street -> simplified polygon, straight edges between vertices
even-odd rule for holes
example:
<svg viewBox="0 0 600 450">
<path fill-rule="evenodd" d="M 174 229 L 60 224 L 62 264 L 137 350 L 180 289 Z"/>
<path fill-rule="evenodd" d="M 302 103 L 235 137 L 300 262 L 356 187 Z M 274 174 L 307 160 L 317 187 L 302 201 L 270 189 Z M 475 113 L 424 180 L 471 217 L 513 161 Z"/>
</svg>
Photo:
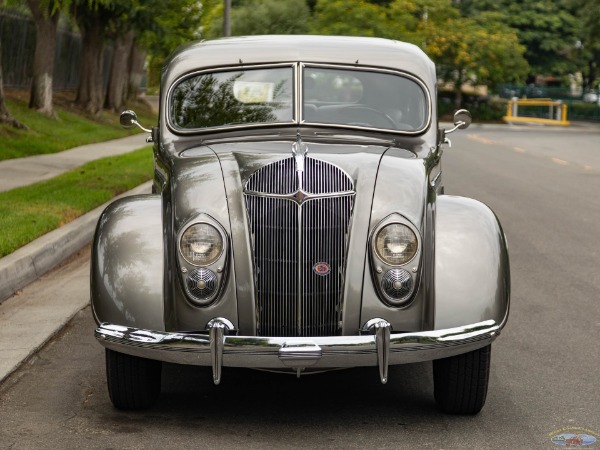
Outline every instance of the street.
<svg viewBox="0 0 600 450">
<path fill-rule="evenodd" d="M 459 449 L 556 448 L 550 437 L 562 429 L 581 429 L 600 434 L 599 348 L 600 324 L 600 132 L 582 128 L 565 130 L 548 127 L 474 127 L 451 134 L 452 148 L 445 147 L 443 174 L 446 194 L 473 197 L 489 205 L 500 218 L 509 243 L 512 285 L 511 309 L 508 324 L 492 348 L 492 372 L 486 406 L 478 416 L 452 416 L 439 413 L 433 400 L 431 366 L 427 363 L 391 367 L 388 385 L 381 385 L 376 368 L 354 369 L 302 377 L 224 368 L 221 385 L 213 386 L 209 368 L 164 365 L 162 399 L 152 410 L 127 414 L 113 408 L 107 393 L 104 368 L 104 349 L 93 339 L 94 324 L 89 307 L 80 312 L 58 336 L 0 386 L 0 449 L 61 448 L 364 448 Z M 88 299 L 88 253 L 84 252 L 57 275 L 48 276 L 39 295 L 56 295 L 73 269 L 81 272 L 81 280 L 71 287 Z M 600 448 L 600 441 L 587 448 Z"/>
</svg>

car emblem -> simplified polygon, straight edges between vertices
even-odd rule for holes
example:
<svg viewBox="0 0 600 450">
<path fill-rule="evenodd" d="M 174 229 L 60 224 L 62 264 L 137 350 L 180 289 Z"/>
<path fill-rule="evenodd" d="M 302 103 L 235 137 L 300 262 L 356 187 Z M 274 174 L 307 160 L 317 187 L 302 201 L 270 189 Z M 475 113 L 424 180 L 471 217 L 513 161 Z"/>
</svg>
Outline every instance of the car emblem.
<svg viewBox="0 0 600 450">
<path fill-rule="evenodd" d="M 318 262 L 314 264 L 313 268 L 313 272 L 317 275 L 322 276 L 326 276 L 331 272 L 331 268 L 330 265 L 325 262 Z"/>
</svg>

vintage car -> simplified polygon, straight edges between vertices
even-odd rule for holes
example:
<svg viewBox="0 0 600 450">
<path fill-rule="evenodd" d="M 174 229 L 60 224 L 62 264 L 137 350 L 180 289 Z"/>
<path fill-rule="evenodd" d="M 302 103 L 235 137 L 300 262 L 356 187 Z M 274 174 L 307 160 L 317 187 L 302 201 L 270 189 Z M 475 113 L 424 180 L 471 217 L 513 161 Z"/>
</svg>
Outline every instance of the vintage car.
<svg viewBox="0 0 600 450">
<path fill-rule="evenodd" d="M 374 366 L 382 384 L 387 382 L 389 365 L 433 361 L 434 397 L 444 412 L 476 414 L 485 404 L 489 375 L 491 343 L 506 324 L 509 307 L 509 268 L 505 236 L 493 211 L 474 199 L 444 195 L 441 159 L 451 131 L 469 126 L 470 114 L 458 110 L 452 130 L 439 129 L 436 113 L 436 71 L 433 63 L 417 46 L 385 39 L 311 36 L 264 36 L 231 38 L 193 43 L 177 50 L 166 62 L 162 75 L 158 126 L 148 130 L 154 149 L 153 193 L 119 199 L 107 207 L 99 220 L 93 244 L 91 276 L 91 303 L 97 326 L 95 336 L 106 349 L 107 382 L 111 400 L 118 409 L 148 408 L 160 395 L 162 362 L 210 366 L 215 385 L 227 376 L 227 366 L 306 374 L 338 368 Z M 123 126 L 141 126 L 132 110 L 120 115 Z"/>
</svg>

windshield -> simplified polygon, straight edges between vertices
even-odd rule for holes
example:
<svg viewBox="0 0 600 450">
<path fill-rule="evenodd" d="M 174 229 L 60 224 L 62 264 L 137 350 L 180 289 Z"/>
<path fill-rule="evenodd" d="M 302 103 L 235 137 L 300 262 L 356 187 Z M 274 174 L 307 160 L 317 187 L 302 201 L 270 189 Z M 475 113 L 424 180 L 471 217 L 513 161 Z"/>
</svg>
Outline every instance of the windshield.
<svg viewBox="0 0 600 450">
<path fill-rule="evenodd" d="M 428 116 L 428 102 L 423 89 L 413 80 L 403 76 L 385 72 L 365 71 L 331 68 L 308 67 L 304 69 L 303 84 L 303 118 L 305 122 L 316 123 L 323 123 L 405 131 L 419 130 L 425 127 Z"/>
<path fill-rule="evenodd" d="M 171 108 L 171 119 L 174 126 L 181 129 L 193 129 L 245 124 L 284 123 L 294 121 L 293 84 L 293 67 L 216 72 L 202 74 L 190 77 L 177 84 L 172 93 Z"/>
<path fill-rule="evenodd" d="M 364 128 L 413 133 L 423 131 L 428 124 L 430 114 L 428 97 L 424 88 L 416 79 L 395 72 L 314 65 L 285 67 L 265 67 L 195 74 L 184 79 L 174 86 L 170 98 L 170 121 L 174 128 L 184 131 L 237 126 L 304 123 L 308 124 Z M 301 92 L 294 92 L 296 72 L 301 73 L 299 86 Z M 300 117 L 296 117 L 295 106 L 301 93 L 301 105 L 298 112 Z"/>
</svg>

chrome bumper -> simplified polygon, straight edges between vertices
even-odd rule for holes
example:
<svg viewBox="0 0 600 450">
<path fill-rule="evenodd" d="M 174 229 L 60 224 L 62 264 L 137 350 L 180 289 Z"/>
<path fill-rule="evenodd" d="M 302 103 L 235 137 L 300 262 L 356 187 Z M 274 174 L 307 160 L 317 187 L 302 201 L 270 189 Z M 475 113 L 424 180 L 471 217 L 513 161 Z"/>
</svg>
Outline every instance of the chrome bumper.
<svg viewBox="0 0 600 450">
<path fill-rule="evenodd" d="M 270 369 L 295 369 L 299 375 L 304 368 L 325 369 L 364 366 L 378 366 L 382 383 L 387 383 L 388 365 L 427 361 L 462 354 L 488 345 L 500 334 L 500 326 L 491 320 L 448 329 L 411 333 L 391 333 L 390 324 L 382 319 L 373 319 L 367 322 L 363 330 L 366 334 L 354 336 L 307 337 L 268 337 L 227 335 L 234 328 L 227 319 L 217 318 L 210 321 L 207 326 L 208 334 L 153 331 L 103 323 L 96 329 L 95 336 L 104 347 L 115 351 L 150 359 L 183 364 L 212 366 L 215 385 L 220 383 L 222 366 Z"/>
</svg>

